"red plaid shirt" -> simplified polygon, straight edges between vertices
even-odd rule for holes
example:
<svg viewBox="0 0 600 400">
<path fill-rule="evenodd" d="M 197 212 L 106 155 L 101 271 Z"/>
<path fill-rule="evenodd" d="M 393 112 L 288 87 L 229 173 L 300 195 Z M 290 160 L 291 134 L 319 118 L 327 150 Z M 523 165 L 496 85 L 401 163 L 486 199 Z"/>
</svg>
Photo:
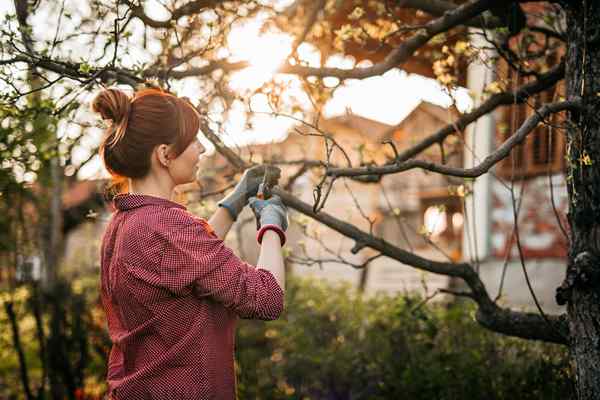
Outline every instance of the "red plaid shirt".
<svg viewBox="0 0 600 400">
<path fill-rule="evenodd" d="M 114 198 L 115 211 L 104 235 L 101 252 L 101 298 L 107 317 L 110 337 L 113 343 L 108 362 L 108 382 L 110 396 L 120 399 L 234 399 L 235 393 L 234 350 L 234 331 L 237 318 L 272 320 L 278 318 L 283 308 L 283 292 L 270 272 L 250 265 L 242 261 L 219 239 L 205 220 L 191 215 L 184 206 L 158 197 L 133 194 L 121 194 Z"/>
</svg>

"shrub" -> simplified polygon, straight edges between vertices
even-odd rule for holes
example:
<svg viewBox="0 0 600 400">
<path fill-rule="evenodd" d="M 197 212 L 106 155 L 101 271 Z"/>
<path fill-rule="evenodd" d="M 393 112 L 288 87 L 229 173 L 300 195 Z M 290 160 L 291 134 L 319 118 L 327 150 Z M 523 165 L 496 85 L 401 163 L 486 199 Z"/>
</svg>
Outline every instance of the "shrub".
<svg viewBox="0 0 600 400">
<path fill-rule="evenodd" d="M 424 304 L 419 297 L 403 295 L 392 297 L 382 295 L 364 298 L 348 286 L 329 286 L 318 281 L 293 279 L 288 283 L 285 313 L 276 322 L 241 321 L 238 326 L 236 351 L 239 399 L 480 399 L 566 399 L 574 397 L 566 348 L 558 346 L 511 338 L 486 331 L 473 321 L 473 308 L 467 304 L 451 307 L 438 304 Z M 97 279 L 91 277 L 73 281 L 59 291 L 61 310 L 60 336 L 53 339 L 50 307 L 44 307 L 43 322 L 48 360 L 52 364 L 63 358 L 74 376 L 77 397 L 83 399 L 101 399 L 105 390 L 106 358 L 110 344 L 105 327 L 104 315 L 97 303 Z M 42 371 L 35 322 L 31 308 L 33 294 L 26 288 L 20 288 L 13 295 L 1 294 L 0 302 L 13 301 L 32 390 L 37 394 L 49 396 L 49 385 L 40 393 Z M 18 362 L 6 313 L 0 312 L 0 398 L 23 398 Z M 57 373 L 57 379 L 63 379 L 64 371 L 50 365 L 51 372 Z"/>
<path fill-rule="evenodd" d="M 331 286 L 312 280 L 292 280 L 288 285 L 286 296 L 286 310 L 279 320 L 270 322 L 241 321 L 238 329 L 236 354 L 239 398 L 244 399 L 428 399 L 567 399 L 573 397 L 573 385 L 570 375 L 566 348 L 507 337 L 484 330 L 473 319 L 474 308 L 462 302 L 460 306 L 424 305 L 419 297 L 401 295 L 393 297 L 382 295 L 364 299 L 348 286 Z"/>
</svg>

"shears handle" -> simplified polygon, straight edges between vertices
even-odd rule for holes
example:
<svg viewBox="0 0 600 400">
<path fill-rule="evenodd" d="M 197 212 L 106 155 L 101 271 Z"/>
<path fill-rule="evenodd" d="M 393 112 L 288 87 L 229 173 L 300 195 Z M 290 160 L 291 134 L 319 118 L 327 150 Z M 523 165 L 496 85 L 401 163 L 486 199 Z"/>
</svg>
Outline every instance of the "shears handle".
<svg viewBox="0 0 600 400">
<path fill-rule="evenodd" d="M 266 171 L 263 180 L 263 182 L 259 184 L 259 185 L 258 189 L 256 198 L 263 200 L 268 199 L 270 196 L 270 190 L 269 190 L 267 173 Z M 257 216 L 256 221 L 257 230 L 260 229 L 260 218 L 258 217 Z"/>
</svg>

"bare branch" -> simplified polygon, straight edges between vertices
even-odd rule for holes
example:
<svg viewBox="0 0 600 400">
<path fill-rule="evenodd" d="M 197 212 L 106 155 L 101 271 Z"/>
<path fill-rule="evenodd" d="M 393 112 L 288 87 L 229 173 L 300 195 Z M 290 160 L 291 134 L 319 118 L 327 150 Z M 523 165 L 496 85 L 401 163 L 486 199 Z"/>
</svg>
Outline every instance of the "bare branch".
<svg viewBox="0 0 600 400">
<path fill-rule="evenodd" d="M 480 308 L 476 314 L 476 320 L 483 326 L 493 331 L 500 333 L 523 338 L 540 340 L 560 344 L 568 344 L 568 324 L 566 315 L 564 314 L 558 316 L 552 315 L 547 315 L 547 322 L 538 314 L 523 312 L 517 312 L 497 307 L 493 312 L 485 312 Z M 548 327 L 548 323 L 551 324 L 552 328 Z"/>
<path fill-rule="evenodd" d="M 484 326 L 495 331 L 524 338 L 566 344 L 568 331 L 566 320 L 563 316 L 547 316 L 545 321 L 540 315 L 513 311 L 498 307 L 491 299 L 483 283 L 471 265 L 467 263 L 454 263 L 433 261 L 404 250 L 381 238 L 371 235 L 344 221 L 338 219 L 322 211 L 315 213 L 312 206 L 302 201 L 292 194 L 274 186 L 273 193 L 279 196 L 287 206 L 310 217 L 349 238 L 354 239 L 360 248 L 369 247 L 384 255 L 402 263 L 424 271 L 463 279 L 470 289 L 474 300 L 478 305 L 477 320 Z M 229 149 L 225 147 L 222 141 L 204 124 L 202 129 L 208 139 L 212 141 L 218 151 L 238 169 L 244 169 L 251 166 Z M 552 329 L 548 329 L 548 324 L 552 324 Z"/>
<path fill-rule="evenodd" d="M 25 394 L 25 398 L 29 400 L 34 398 L 33 394 L 31 390 L 26 358 L 20 338 L 19 327 L 16 313 L 15 313 L 12 301 L 4 302 L 4 307 L 10 323 L 13 343 L 16 352 L 18 357 L 21 382 Z"/>
<path fill-rule="evenodd" d="M 208 192 L 205 192 L 201 190 L 199 198 L 203 199 L 212 196 L 222 194 L 234 187 L 236 183 L 232 182 L 224 187 L 223 188 Z"/>
<path fill-rule="evenodd" d="M 286 183 L 283 188 L 287 191 L 291 191 L 292 188 L 296 180 L 301 176 L 308 170 L 308 166 L 306 164 L 302 164 L 300 168 L 290 177 Z"/>
<path fill-rule="evenodd" d="M 441 16 L 445 13 L 454 9 L 457 7 L 455 3 L 449 1 L 439 0 L 404 0 L 401 4 L 405 7 L 411 8 L 423 11 L 434 16 Z M 488 29 L 492 29 L 503 26 L 501 21 L 497 18 L 492 16 L 490 17 L 476 17 L 464 23 L 469 26 Z"/>
<path fill-rule="evenodd" d="M 497 163 L 508 156 L 512 148 L 524 141 L 527 136 L 548 116 L 561 111 L 568 110 L 575 110 L 580 108 L 581 104 L 580 100 L 573 100 L 546 104 L 526 120 L 520 128 L 495 151 L 484 159 L 481 163 L 474 167 L 470 168 L 460 168 L 443 165 L 421 160 L 411 160 L 401 163 L 377 167 L 370 166 L 355 168 L 334 168 L 326 170 L 327 175 L 332 177 L 371 175 L 383 175 L 396 173 L 416 168 L 419 168 L 438 173 L 450 176 L 475 178 L 487 172 Z"/>
<path fill-rule="evenodd" d="M 303 30 L 300 34 L 294 41 L 292 48 L 292 54 L 295 54 L 298 48 L 306 38 L 316 21 L 319 13 L 325 6 L 325 0 L 318 0 L 314 5 L 307 19 Z"/>
<path fill-rule="evenodd" d="M 223 2 L 220 0 L 195 0 L 187 3 L 172 11 L 169 19 L 165 20 L 157 20 L 150 17 L 146 14 L 142 6 L 138 5 L 133 5 L 131 1 L 128 2 L 131 7 L 133 15 L 138 18 L 146 25 L 155 28 L 172 28 L 180 17 L 196 14 L 205 9 L 214 7 Z"/>
<path fill-rule="evenodd" d="M 208 125 L 207 121 L 204 119 L 200 125 L 200 129 L 206 137 L 215 147 L 218 152 L 222 155 L 238 170 L 244 169 L 247 165 L 238 155 L 229 148 L 225 146 L 221 139 L 216 135 Z M 198 110 L 201 112 L 203 110 Z"/>
<path fill-rule="evenodd" d="M 151 68 L 143 71 L 142 76 L 146 78 L 153 77 L 169 78 L 180 79 L 191 76 L 198 76 L 207 75 L 216 70 L 221 70 L 226 72 L 240 70 L 248 67 L 249 63 L 245 61 L 233 62 L 229 62 L 225 60 L 211 61 L 208 65 L 202 67 L 192 68 L 182 71 L 169 69 Z"/>
<path fill-rule="evenodd" d="M 33 41 L 27 28 L 27 19 L 29 15 L 29 6 L 27 0 L 15 0 L 14 3 L 20 30 L 22 39 L 26 49 L 31 53 L 33 52 Z"/>
<path fill-rule="evenodd" d="M 520 104 L 524 102 L 533 95 L 542 92 L 551 87 L 564 78 L 564 63 L 562 63 L 544 74 L 540 75 L 539 79 L 521 86 L 514 91 L 498 93 L 493 95 L 479 106 L 470 112 L 461 116 L 458 120 L 452 122 L 426 138 L 412 147 L 405 150 L 394 160 L 389 164 L 405 161 L 420 153 L 432 145 L 440 142 L 453 133 L 463 131 L 468 125 L 502 105 L 509 105 Z"/>
<path fill-rule="evenodd" d="M 111 67 L 110 65 L 99 69 L 93 69 L 88 73 L 81 71 L 81 63 L 73 63 L 29 55 L 22 54 L 9 60 L 5 60 L 2 64 L 17 63 L 22 62 L 27 64 L 32 67 L 38 67 L 59 74 L 63 76 L 77 81 L 81 83 L 86 83 L 96 79 L 100 79 L 106 81 L 114 80 L 134 87 L 143 82 L 143 79 L 136 76 L 133 72 L 123 69 Z"/>
</svg>

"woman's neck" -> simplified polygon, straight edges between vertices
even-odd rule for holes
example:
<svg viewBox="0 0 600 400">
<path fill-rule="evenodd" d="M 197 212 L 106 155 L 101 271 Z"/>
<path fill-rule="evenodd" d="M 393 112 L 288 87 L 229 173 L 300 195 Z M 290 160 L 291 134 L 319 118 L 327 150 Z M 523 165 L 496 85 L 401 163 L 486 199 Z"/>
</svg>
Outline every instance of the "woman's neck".
<svg viewBox="0 0 600 400">
<path fill-rule="evenodd" d="M 172 199 L 174 186 L 172 183 L 160 180 L 151 176 L 141 179 L 129 179 L 129 192 L 132 194 L 137 194 L 148 195 L 156 197 L 164 198 L 168 200 Z"/>
</svg>

